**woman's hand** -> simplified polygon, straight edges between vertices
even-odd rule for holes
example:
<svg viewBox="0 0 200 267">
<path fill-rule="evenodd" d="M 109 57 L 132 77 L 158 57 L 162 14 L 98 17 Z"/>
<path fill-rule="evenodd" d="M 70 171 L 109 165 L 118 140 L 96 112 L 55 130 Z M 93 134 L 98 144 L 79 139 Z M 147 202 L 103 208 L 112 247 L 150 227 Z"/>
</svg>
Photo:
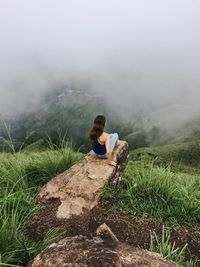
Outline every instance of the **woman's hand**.
<svg viewBox="0 0 200 267">
<path fill-rule="evenodd" d="M 118 164 L 116 162 L 112 161 L 111 161 L 107 163 L 110 165 L 115 166 Z"/>
</svg>

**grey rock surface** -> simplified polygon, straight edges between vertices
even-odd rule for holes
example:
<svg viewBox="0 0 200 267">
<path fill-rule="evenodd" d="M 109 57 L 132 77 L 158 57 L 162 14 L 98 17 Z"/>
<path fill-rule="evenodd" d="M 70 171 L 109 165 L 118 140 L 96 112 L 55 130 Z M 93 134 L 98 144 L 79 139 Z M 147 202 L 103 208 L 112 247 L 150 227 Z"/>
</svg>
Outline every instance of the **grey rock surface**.
<svg viewBox="0 0 200 267">
<path fill-rule="evenodd" d="M 90 152 L 82 159 L 76 164 L 64 172 L 58 175 L 43 186 L 41 190 L 37 196 L 37 201 L 45 206 L 45 201 L 52 198 L 56 198 L 60 199 L 61 205 L 58 207 L 56 215 L 57 218 L 67 219 L 74 215 L 81 215 L 84 211 L 88 211 L 97 205 L 102 191 L 105 185 L 110 181 L 117 186 L 120 181 L 122 172 L 126 165 L 127 161 L 128 150 L 128 146 L 127 142 L 123 141 L 120 146 L 114 149 L 113 154 L 113 158 L 117 163 L 116 167 L 109 165 L 106 160 L 96 158 L 96 156 Z"/>
</svg>

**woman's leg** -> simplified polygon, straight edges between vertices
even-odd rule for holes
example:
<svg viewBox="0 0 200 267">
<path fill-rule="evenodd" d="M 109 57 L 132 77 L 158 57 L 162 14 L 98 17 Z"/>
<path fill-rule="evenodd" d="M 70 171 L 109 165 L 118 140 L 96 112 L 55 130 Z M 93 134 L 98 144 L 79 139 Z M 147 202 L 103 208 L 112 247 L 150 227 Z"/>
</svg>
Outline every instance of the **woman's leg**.
<svg viewBox="0 0 200 267">
<path fill-rule="evenodd" d="M 112 152 L 119 138 L 118 134 L 117 133 L 114 133 L 110 134 L 110 148 L 111 152 Z"/>
</svg>

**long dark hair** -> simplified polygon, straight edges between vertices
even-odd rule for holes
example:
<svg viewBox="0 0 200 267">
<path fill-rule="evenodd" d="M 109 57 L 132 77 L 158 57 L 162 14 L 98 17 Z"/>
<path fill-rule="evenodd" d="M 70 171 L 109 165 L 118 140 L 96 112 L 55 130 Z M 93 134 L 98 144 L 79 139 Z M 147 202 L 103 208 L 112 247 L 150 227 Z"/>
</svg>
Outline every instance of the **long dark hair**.
<svg viewBox="0 0 200 267">
<path fill-rule="evenodd" d="M 102 115 L 98 115 L 94 120 L 92 128 L 89 131 L 89 137 L 88 137 L 90 142 L 93 144 L 103 132 L 103 130 L 105 126 L 106 118 Z"/>
</svg>

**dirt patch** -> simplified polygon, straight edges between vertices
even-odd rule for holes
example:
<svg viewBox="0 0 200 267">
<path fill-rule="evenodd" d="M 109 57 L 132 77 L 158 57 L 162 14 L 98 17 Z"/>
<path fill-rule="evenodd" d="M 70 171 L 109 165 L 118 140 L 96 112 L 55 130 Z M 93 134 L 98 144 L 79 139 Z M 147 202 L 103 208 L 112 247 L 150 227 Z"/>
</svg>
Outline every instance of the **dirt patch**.
<svg viewBox="0 0 200 267">
<path fill-rule="evenodd" d="M 65 236 L 85 235 L 91 237 L 95 235 L 95 231 L 99 225 L 105 222 L 112 230 L 120 241 L 125 242 L 130 245 L 146 249 L 149 249 L 150 241 L 150 231 L 155 231 L 158 237 L 161 238 L 162 226 L 164 224 L 166 228 L 170 228 L 171 238 L 171 242 L 175 241 L 177 247 L 181 247 L 188 243 L 188 246 L 186 252 L 186 259 L 199 260 L 198 266 L 200 266 L 200 231 L 189 226 L 176 226 L 159 220 L 136 218 L 120 212 L 114 213 L 106 209 L 100 204 L 89 212 L 79 216 L 74 216 L 70 219 L 59 219 L 55 217 L 57 207 L 60 205 L 59 199 L 48 199 L 48 208 L 42 207 L 41 208 L 37 216 L 34 220 L 32 224 L 26 227 L 23 232 L 26 238 L 33 240 L 42 240 L 46 232 L 55 227 L 58 227 L 65 231 Z M 110 237 L 104 236 L 105 240 Z"/>
</svg>

